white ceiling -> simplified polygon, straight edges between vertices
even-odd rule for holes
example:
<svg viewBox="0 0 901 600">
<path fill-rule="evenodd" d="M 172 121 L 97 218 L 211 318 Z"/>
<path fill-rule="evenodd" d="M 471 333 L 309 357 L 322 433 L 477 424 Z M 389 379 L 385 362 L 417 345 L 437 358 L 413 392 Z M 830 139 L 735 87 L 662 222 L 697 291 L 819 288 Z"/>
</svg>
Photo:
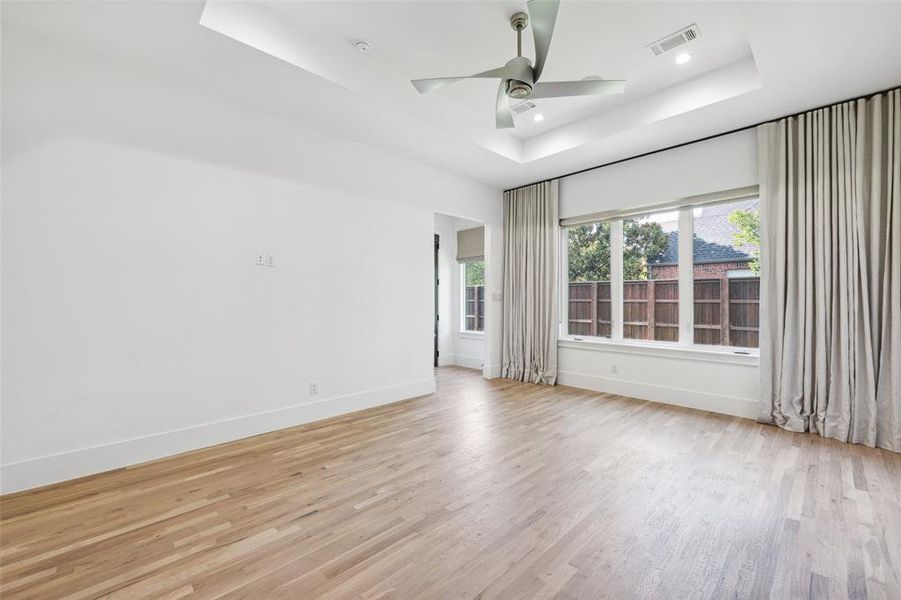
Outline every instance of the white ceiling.
<svg viewBox="0 0 901 600">
<path fill-rule="evenodd" d="M 295 43 L 315 48 L 318 40 L 326 51 L 400 83 L 400 92 L 419 103 L 433 103 L 445 111 L 456 110 L 477 127 L 493 132 L 497 80 L 472 80 L 458 83 L 421 99 L 410 91 L 409 79 L 474 73 L 502 65 L 515 55 L 515 34 L 509 24 L 510 15 L 522 9 L 522 2 L 459 2 L 450 7 L 447 2 L 258 2 L 263 9 L 288 22 L 304 35 L 295 36 Z M 737 5 L 725 3 L 672 3 L 656 6 L 650 11 L 640 3 L 622 4 L 563 1 L 559 12 L 554 41 L 543 75 L 545 81 L 578 80 L 590 75 L 611 79 L 628 78 L 628 95 L 581 99 L 548 99 L 537 102 L 546 119 L 538 124 L 531 117 L 518 120 L 513 135 L 524 139 L 607 108 L 645 95 L 751 55 L 739 18 Z M 655 57 L 645 46 L 680 27 L 699 21 L 706 25 L 701 38 L 687 47 L 696 58 L 684 67 L 674 68 L 673 56 Z M 362 57 L 349 48 L 354 40 L 369 40 L 374 50 Z M 530 28 L 523 37 L 525 56 L 535 56 Z M 209 2 L 223 13 L 234 9 L 234 3 Z M 340 73 L 324 71 L 317 74 L 327 79 L 339 79 Z"/>
<path fill-rule="evenodd" d="M 528 114 L 516 119 L 516 129 L 496 131 L 493 114 L 498 81 L 486 79 L 463 81 L 420 97 L 414 90 L 410 78 L 465 75 L 499 67 L 515 55 L 515 35 L 509 24 L 510 15 L 523 8 L 518 2 L 419 2 L 236 2 L 208 0 L 201 24 L 341 86 L 452 133 L 455 137 L 520 163 L 532 161 L 760 88 L 760 81 L 738 17 L 737 5 L 668 3 L 651 7 L 640 3 L 625 4 L 572 2 L 562 4 L 543 81 L 577 80 L 590 76 L 627 80 L 627 94 L 595 98 L 561 98 L 536 101 L 544 120 L 538 123 Z M 700 38 L 681 48 L 695 57 L 689 64 L 676 66 L 672 54 L 656 56 L 645 46 L 698 20 L 706 26 Z M 364 39 L 374 48 L 364 56 L 352 46 Z M 561 128 L 578 122 L 579 136 L 569 135 Z M 525 36 L 525 55 L 534 55 L 530 35 Z M 600 114 L 608 118 L 593 128 L 588 120 Z M 679 87 L 680 101 L 665 100 Z M 705 86 L 714 93 L 699 93 Z"/>
<path fill-rule="evenodd" d="M 579 79 L 588 75 L 627 80 L 626 95 L 593 99 L 539 100 L 544 122 L 520 119 L 516 131 L 495 131 L 492 121 L 496 81 L 466 81 L 420 97 L 408 82 L 412 78 L 461 75 L 501 65 L 515 54 L 515 36 L 508 23 L 510 14 L 525 8 L 525 2 L 237 2 L 216 0 L 212 2 L 4 2 L 3 22 L 129 64 L 158 76 L 351 139 L 433 164 L 499 187 L 511 187 L 901 84 L 901 3 L 833 2 L 690 3 L 686 2 L 563 2 L 543 80 Z M 644 46 L 693 22 L 700 26 L 701 38 L 685 47 L 694 59 L 682 67 L 673 64 L 673 53 L 655 57 Z M 370 54 L 357 53 L 351 42 L 364 38 L 374 46 Z M 532 56 L 530 35 L 523 53 Z"/>
</svg>

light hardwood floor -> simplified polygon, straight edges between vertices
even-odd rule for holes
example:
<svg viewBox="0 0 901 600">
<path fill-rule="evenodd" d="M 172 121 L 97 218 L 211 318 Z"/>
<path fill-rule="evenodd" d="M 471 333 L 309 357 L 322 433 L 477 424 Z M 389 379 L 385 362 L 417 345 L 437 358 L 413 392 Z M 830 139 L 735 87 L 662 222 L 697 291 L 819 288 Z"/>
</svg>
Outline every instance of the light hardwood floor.
<svg viewBox="0 0 901 600">
<path fill-rule="evenodd" d="M 482 379 L 473 370 L 439 369 L 437 394 L 37 490 L 1 498 L 2 598 L 411 598 L 655 598 L 840 598 L 901 599 L 901 455 L 790 433 L 749 421 L 568 388 L 553 388 Z"/>
</svg>

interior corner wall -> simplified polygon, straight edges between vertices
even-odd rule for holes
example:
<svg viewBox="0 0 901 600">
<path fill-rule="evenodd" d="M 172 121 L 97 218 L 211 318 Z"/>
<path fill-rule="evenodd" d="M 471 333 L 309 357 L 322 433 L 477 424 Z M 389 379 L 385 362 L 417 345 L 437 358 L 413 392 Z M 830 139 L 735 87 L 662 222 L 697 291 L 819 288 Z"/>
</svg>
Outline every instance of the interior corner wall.
<svg viewBox="0 0 901 600">
<path fill-rule="evenodd" d="M 758 184 L 756 132 L 752 129 L 601 168 L 560 179 L 560 218 L 573 217 L 601 211 L 650 205 L 702 194 Z M 656 355 L 652 353 L 624 352 L 613 347 L 577 348 L 561 344 L 558 356 L 558 383 L 751 418 L 756 416 L 760 392 L 758 366 L 752 362 L 741 364 L 701 361 L 694 358 Z"/>
<path fill-rule="evenodd" d="M 432 348 L 434 212 L 458 214 L 499 228 L 502 212 L 500 190 L 324 132 L 313 123 L 299 123 L 203 94 L 148 73 L 4 29 L 2 39 L 2 412 L 0 485 L 8 492 L 119 467 L 433 391 Z M 273 256 L 274 267 L 254 264 L 259 253 Z"/>
</svg>

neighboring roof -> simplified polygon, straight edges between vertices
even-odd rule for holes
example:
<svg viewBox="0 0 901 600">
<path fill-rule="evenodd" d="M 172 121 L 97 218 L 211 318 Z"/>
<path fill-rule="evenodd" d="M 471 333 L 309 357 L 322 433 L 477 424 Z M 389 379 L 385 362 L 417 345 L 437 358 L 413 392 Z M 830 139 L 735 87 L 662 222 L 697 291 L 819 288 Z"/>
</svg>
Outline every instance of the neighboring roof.
<svg viewBox="0 0 901 600">
<path fill-rule="evenodd" d="M 703 264 L 749 260 L 753 258 L 751 254 L 752 247 L 734 247 L 734 235 L 739 229 L 728 221 L 728 215 L 735 210 L 743 210 L 756 209 L 759 204 L 759 199 L 750 199 L 745 201 L 699 207 L 693 219 L 694 230 L 693 255 L 695 264 Z M 649 263 L 659 265 L 678 264 L 678 231 L 667 232 L 669 242 L 665 251 L 658 259 L 649 259 Z"/>
</svg>

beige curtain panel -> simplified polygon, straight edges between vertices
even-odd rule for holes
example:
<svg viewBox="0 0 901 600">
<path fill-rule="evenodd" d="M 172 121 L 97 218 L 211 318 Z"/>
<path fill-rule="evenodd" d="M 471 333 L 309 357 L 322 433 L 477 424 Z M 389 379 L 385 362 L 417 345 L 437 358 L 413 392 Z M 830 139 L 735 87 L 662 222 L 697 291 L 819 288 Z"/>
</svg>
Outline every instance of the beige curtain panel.
<svg viewBox="0 0 901 600">
<path fill-rule="evenodd" d="M 557 294 L 559 230 L 558 213 L 558 181 L 551 181 L 504 192 L 504 280 L 502 376 L 520 381 L 554 385 L 557 375 Z"/>
<path fill-rule="evenodd" d="M 457 261 L 462 262 L 480 260 L 484 260 L 484 227 L 479 227 L 457 231 Z"/>
<path fill-rule="evenodd" d="M 896 90 L 758 126 L 761 207 L 761 362 L 762 394 L 760 419 L 793 431 L 809 431 L 840 440 L 901 452 L 901 116 L 901 91 Z"/>
</svg>

